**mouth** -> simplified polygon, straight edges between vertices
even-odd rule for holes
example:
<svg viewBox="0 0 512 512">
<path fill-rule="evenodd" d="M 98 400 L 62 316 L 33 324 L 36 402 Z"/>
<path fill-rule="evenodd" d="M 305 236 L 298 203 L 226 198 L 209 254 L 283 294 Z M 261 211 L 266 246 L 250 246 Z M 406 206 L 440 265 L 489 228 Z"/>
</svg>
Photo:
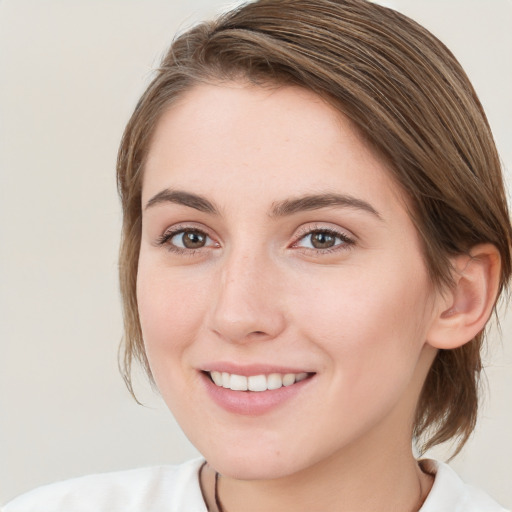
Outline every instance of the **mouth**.
<svg viewBox="0 0 512 512">
<path fill-rule="evenodd" d="M 279 373 L 261 374 L 248 376 L 240 375 L 232 373 L 216 371 L 208 371 L 204 372 L 217 387 L 227 389 L 234 391 L 244 391 L 261 392 L 275 390 L 279 389 L 283 387 L 288 387 L 312 377 L 314 373 L 301 372 L 299 373 Z"/>
<path fill-rule="evenodd" d="M 317 372 L 305 372 L 300 368 L 291 368 L 270 366 L 263 364 L 257 364 L 241 366 L 223 362 L 215 363 L 209 368 L 203 368 L 200 372 L 208 395 L 214 403 L 229 413 L 245 416 L 256 417 L 284 407 L 297 396 L 304 396 L 305 390 L 310 389 Z"/>
</svg>

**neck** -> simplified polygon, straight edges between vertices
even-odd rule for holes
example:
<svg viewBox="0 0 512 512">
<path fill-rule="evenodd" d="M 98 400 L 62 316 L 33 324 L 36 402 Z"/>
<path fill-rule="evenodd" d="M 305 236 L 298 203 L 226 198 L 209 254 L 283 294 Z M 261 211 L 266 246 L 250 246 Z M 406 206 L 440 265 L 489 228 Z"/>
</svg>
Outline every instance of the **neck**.
<svg viewBox="0 0 512 512">
<path fill-rule="evenodd" d="M 398 510 L 406 512 L 417 512 L 428 494 L 434 479 L 422 472 L 409 449 L 377 458 L 374 453 L 368 458 L 362 457 L 360 452 L 357 460 L 349 463 L 346 457 L 341 460 L 334 456 L 330 459 L 289 476 L 271 480 L 246 481 L 223 476 L 219 476 L 217 488 L 215 484 L 215 471 L 207 465 L 202 472 L 201 481 L 209 512 L 260 512 L 264 510 L 268 512 L 309 512 L 313 510 L 329 510 L 357 512 L 380 512 L 384 510 Z"/>
</svg>

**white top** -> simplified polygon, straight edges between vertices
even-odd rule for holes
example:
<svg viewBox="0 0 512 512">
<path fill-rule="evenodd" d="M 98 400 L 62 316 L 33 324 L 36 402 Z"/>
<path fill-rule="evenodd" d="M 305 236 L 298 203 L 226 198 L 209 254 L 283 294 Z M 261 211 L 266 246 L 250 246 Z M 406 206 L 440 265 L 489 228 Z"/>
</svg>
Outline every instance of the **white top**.
<svg viewBox="0 0 512 512">
<path fill-rule="evenodd" d="M 198 471 L 205 460 L 195 459 L 178 466 L 162 466 L 86 476 L 41 487 L 19 497 L 2 508 L 0 512 L 207 512 L 199 484 Z M 483 492 L 464 483 L 448 465 L 429 459 L 426 463 L 428 471 L 436 474 L 433 487 L 420 512 L 510 512 L 499 505 Z"/>
</svg>

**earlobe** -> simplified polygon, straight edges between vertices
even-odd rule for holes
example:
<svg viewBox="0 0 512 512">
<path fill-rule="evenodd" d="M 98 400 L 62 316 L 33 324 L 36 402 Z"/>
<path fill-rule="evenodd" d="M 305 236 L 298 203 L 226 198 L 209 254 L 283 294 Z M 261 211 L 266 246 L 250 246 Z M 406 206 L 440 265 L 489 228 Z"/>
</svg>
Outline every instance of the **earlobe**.
<svg viewBox="0 0 512 512">
<path fill-rule="evenodd" d="M 456 256 L 452 259 L 454 284 L 452 288 L 439 295 L 437 312 L 427 337 L 427 343 L 438 349 L 453 349 L 463 345 L 472 339 L 483 329 L 491 314 L 496 300 L 499 286 L 501 262 L 500 255 L 496 247 L 491 244 L 481 244 L 472 248 L 468 254 Z"/>
</svg>

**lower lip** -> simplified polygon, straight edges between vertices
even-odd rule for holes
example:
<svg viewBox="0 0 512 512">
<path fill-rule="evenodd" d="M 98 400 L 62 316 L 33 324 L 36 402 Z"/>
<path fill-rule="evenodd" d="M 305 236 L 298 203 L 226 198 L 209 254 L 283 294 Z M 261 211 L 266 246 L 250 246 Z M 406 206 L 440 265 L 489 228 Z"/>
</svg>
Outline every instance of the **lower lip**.
<svg viewBox="0 0 512 512">
<path fill-rule="evenodd" d="M 259 392 L 243 391 L 235 391 L 215 385 L 210 378 L 208 374 L 202 372 L 202 379 L 205 385 L 207 392 L 216 404 L 231 413 L 239 414 L 249 416 L 255 416 L 264 414 L 282 405 L 299 393 L 311 382 L 313 376 L 307 378 L 290 386 L 284 386 L 278 389 Z"/>
</svg>

